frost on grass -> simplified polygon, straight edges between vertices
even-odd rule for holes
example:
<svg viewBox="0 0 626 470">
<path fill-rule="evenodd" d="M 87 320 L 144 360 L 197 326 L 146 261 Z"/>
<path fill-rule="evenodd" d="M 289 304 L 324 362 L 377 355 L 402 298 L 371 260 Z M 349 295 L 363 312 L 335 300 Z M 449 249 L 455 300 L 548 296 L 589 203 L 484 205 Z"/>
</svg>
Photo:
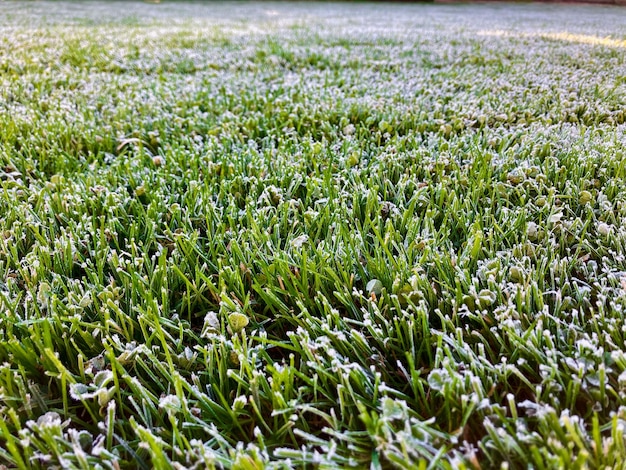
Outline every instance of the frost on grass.
<svg viewBox="0 0 626 470">
<path fill-rule="evenodd" d="M 313 466 L 341 468 L 500 466 L 550 468 L 623 466 L 626 374 L 624 343 L 626 288 L 625 101 L 622 10 L 580 6 L 512 5 L 438 5 L 128 4 L 121 15 L 105 2 L 44 4 L 0 3 L 0 389 L 0 464 L 9 467 L 81 467 L 277 468 Z"/>
</svg>

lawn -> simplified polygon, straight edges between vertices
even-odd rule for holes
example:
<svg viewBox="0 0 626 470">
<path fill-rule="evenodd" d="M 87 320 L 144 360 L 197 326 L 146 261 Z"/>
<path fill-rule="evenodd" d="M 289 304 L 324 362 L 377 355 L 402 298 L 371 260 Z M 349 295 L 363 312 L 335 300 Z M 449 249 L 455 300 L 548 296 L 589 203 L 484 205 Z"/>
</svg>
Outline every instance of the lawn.
<svg viewBox="0 0 626 470">
<path fill-rule="evenodd" d="M 514 4 L 236 3 L 24 2 L 2 1 L 0 5 L 0 464 L 12 468 L 326 468 L 616 468 L 626 466 L 626 10 L 618 7 Z"/>
</svg>

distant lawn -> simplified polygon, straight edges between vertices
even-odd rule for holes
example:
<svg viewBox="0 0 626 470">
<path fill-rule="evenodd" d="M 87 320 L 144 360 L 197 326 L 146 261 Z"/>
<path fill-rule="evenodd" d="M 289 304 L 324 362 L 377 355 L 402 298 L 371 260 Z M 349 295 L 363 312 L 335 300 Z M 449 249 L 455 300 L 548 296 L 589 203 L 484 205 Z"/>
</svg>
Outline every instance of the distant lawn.
<svg viewBox="0 0 626 470">
<path fill-rule="evenodd" d="M 0 2 L 0 464 L 12 468 L 323 468 L 547 468 L 616 468 L 626 465 L 626 61 L 626 9 L 564 5 L 404 5 L 396 4 L 40 2 Z"/>
</svg>

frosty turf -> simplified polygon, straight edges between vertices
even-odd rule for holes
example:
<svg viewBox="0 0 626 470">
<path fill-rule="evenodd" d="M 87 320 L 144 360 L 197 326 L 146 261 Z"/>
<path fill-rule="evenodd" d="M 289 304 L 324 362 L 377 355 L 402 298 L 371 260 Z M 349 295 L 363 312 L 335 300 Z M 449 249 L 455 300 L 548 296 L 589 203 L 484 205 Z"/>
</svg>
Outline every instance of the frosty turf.
<svg viewBox="0 0 626 470">
<path fill-rule="evenodd" d="M 626 160 L 624 26 L 626 11 L 618 8 L 533 5 L 410 5 L 271 3 L 123 3 L 97 2 L 0 2 L 0 463 L 9 467 L 116 468 L 492 468 L 618 467 L 625 465 L 626 383 Z"/>
</svg>

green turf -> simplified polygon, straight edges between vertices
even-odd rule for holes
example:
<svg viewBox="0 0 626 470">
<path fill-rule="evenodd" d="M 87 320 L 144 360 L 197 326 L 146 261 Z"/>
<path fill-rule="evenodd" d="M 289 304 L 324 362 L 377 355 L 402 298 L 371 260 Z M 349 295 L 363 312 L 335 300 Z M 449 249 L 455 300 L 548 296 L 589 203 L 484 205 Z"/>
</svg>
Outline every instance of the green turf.
<svg viewBox="0 0 626 470">
<path fill-rule="evenodd" d="M 0 2 L 0 465 L 21 468 L 394 468 L 623 468 L 626 463 L 626 125 L 626 10 L 613 7 L 526 5 L 431 5 L 242 3 L 16 2 Z"/>
</svg>

